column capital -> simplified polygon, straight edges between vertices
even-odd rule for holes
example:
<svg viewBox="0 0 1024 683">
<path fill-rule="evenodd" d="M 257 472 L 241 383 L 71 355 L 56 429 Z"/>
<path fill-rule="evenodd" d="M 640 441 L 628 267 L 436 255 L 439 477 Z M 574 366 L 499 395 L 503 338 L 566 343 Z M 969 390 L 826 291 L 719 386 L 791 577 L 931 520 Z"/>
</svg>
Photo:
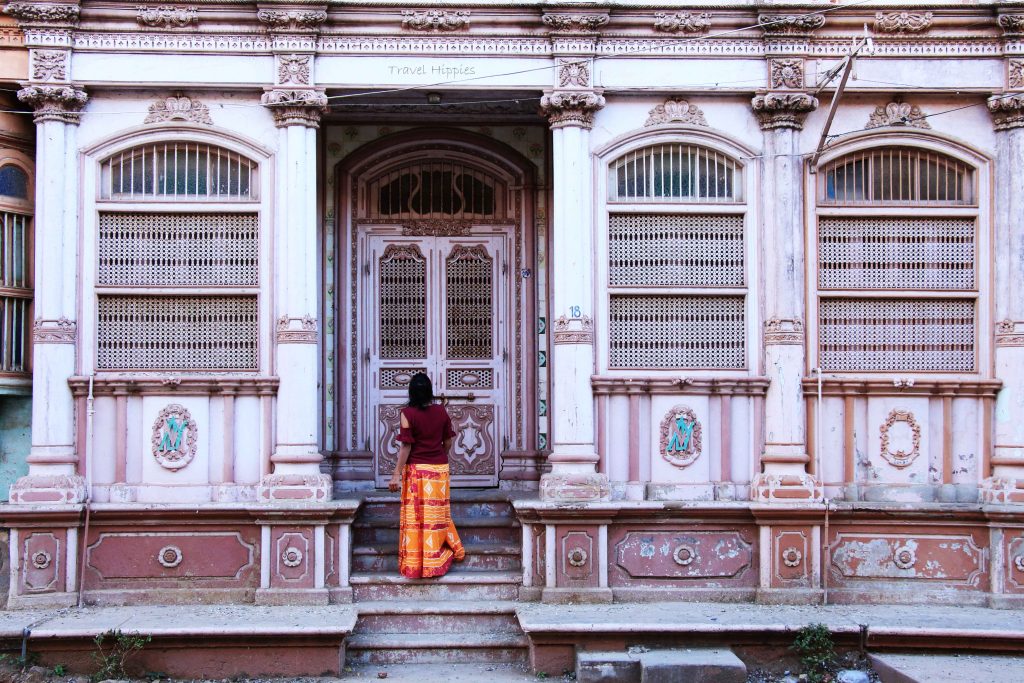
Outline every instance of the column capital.
<svg viewBox="0 0 1024 683">
<path fill-rule="evenodd" d="M 1015 129 L 1024 127 L 1024 94 L 1016 95 L 994 95 L 988 99 L 987 105 L 993 120 L 994 129 L 998 131 Z"/>
<path fill-rule="evenodd" d="M 751 103 L 753 109 L 762 130 L 786 129 L 801 130 L 807 114 L 815 110 L 819 104 L 817 98 L 803 92 L 770 92 L 755 96 Z"/>
<path fill-rule="evenodd" d="M 594 114 L 605 106 L 605 99 L 600 93 L 589 91 L 554 91 L 545 93 L 540 102 L 541 113 L 548 118 L 552 128 L 575 126 L 590 129 L 593 125 Z"/>
<path fill-rule="evenodd" d="M 271 110 L 277 127 L 286 127 L 296 125 L 318 128 L 322 113 L 326 112 L 328 108 L 328 101 L 323 91 L 311 89 L 273 89 L 264 93 L 260 101 Z"/>
<path fill-rule="evenodd" d="M 49 121 L 55 121 L 77 125 L 80 121 L 80 112 L 88 100 L 88 95 L 84 90 L 73 85 L 46 85 L 30 84 L 23 87 L 17 94 L 18 99 L 33 108 L 35 112 L 34 122 L 38 124 Z"/>
</svg>

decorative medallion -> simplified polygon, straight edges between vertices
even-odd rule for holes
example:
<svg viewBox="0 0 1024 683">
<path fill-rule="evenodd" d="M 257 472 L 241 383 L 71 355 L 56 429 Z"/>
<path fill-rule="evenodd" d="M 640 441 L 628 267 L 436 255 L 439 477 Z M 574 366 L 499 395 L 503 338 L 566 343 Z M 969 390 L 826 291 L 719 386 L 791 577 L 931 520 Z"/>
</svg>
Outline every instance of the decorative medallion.
<svg viewBox="0 0 1024 683">
<path fill-rule="evenodd" d="M 874 31 L 881 33 L 919 33 L 927 31 L 932 25 L 933 16 L 932 12 L 921 13 L 901 12 L 879 12 L 875 14 Z"/>
<path fill-rule="evenodd" d="M 61 81 L 66 80 L 66 72 L 67 52 L 60 50 L 32 50 L 32 79 L 40 81 Z"/>
<path fill-rule="evenodd" d="M 656 31 L 671 33 L 698 33 L 707 30 L 710 26 L 711 15 L 707 13 L 695 14 L 687 12 L 670 13 L 660 12 L 655 14 L 655 21 L 653 27 Z"/>
<path fill-rule="evenodd" d="M 921 429 L 910 410 L 894 409 L 890 413 L 880 429 L 881 444 L 880 448 L 881 456 L 894 467 L 904 468 L 910 465 L 920 454 L 920 447 Z M 897 447 L 897 451 L 892 451 L 892 442 L 898 439 L 903 448 Z M 895 434 L 894 429 L 898 430 Z"/>
<path fill-rule="evenodd" d="M 772 59 L 770 62 L 770 84 L 772 88 L 786 88 L 795 89 L 803 87 L 804 83 L 804 68 L 802 59 Z"/>
<path fill-rule="evenodd" d="M 1018 554 L 1014 559 L 1014 566 L 1018 572 L 1024 573 L 1024 554 Z"/>
<path fill-rule="evenodd" d="M 189 412 L 179 404 L 170 404 L 160 411 L 154 423 L 151 441 L 153 455 L 162 467 L 174 471 L 184 468 L 194 459 L 197 449 L 197 428 Z"/>
<path fill-rule="evenodd" d="M 308 85 L 310 81 L 310 67 L 311 55 L 303 55 L 291 54 L 291 55 L 278 55 L 278 80 L 280 84 L 289 84 Z"/>
<path fill-rule="evenodd" d="M 677 405 L 668 412 L 663 419 L 660 426 L 660 451 L 663 458 L 671 464 L 681 468 L 686 467 L 695 462 L 701 454 L 702 446 L 702 427 L 693 410 L 683 405 Z"/>
<path fill-rule="evenodd" d="M 572 86 L 589 87 L 590 83 L 590 71 L 586 62 L 578 59 L 559 59 L 559 84 L 561 87 Z"/>
<path fill-rule="evenodd" d="M 587 344 L 591 345 L 594 343 L 593 322 L 591 318 L 586 315 L 570 318 L 563 315 L 553 321 L 553 344 Z"/>
<path fill-rule="evenodd" d="M 32 565 L 35 569 L 42 570 L 47 568 L 51 565 L 52 557 L 50 553 L 44 550 L 40 550 L 32 554 L 31 559 Z"/>
<path fill-rule="evenodd" d="M 542 17 L 542 22 L 555 32 L 573 32 L 592 33 L 608 23 L 610 19 L 609 14 L 547 14 Z"/>
<path fill-rule="evenodd" d="M 795 568 L 795 567 L 799 566 L 803 559 L 802 552 L 796 548 L 790 547 L 784 550 L 781 556 L 784 563 L 787 567 Z"/>
<path fill-rule="evenodd" d="M 419 31 L 453 31 L 468 28 L 470 23 L 470 11 L 453 11 L 431 10 L 426 11 L 404 10 L 402 14 L 401 28 Z"/>
<path fill-rule="evenodd" d="M 697 551 L 692 545 L 686 544 L 681 544 L 675 548 L 672 556 L 675 563 L 681 566 L 689 566 L 697 557 Z"/>
<path fill-rule="evenodd" d="M 910 542 L 896 548 L 893 555 L 893 562 L 899 569 L 911 569 L 916 563 L 917 559 L 915 547 Z"/>
<path fill-rule="evenodd" d="M 302 562 L 303 558 L 303 552 L 294 546 L 290 546 L 285 549 L 281 556 L 281 559 L 285 566 L 292 568 L 299 566 Z"/>
<path fill-rule="evenodd" d="M 178 93 L 158 101 L 150 105 L 144 123 L 148 124 L 178 120 L 209 125 L 213 124 L 207 105 Z"/>
<path fill-rule="evenodd" d="M 667 123 L 680 123 L 703 126 L 708 126 L 707 122 L 701 109 L 685 100 L 680 98 L 671 98 L 649 110 L 649 118 L 644 122 L 644 127 Z"/>
<path fill-rule="evenodd" d="M 157 560 L 164 568 L 174 568 L 181 564 L 183 557 L 182 551 L 177 546 L 169 545 L 160 549 L 157 555 Z"/>
<path fill-rule="evenodd" d="M 137 10 L 136 18 L 139 25 L 155 28 L 169 29 L 184 28 L 198 21 L 197 7 L 177 7 L 171 6 L 143 7 L 139 6 Z"/>
<path fill-rule="evenodd" d="M 567 560 L 570 565 L 574 567 L 580 567 L 586 565 L 588 558 L 588 554 L 582 547 L 575 547 L 567 554 Z"/>
<path fill-rule="evenodd" d="M 883 106 L 876 107 L 864 129 L 871 129 L 888 126 L 909 126 L 924 129 L 932 129 L 919 106 L 899 101 L 895 101 Z"/>
</svg>

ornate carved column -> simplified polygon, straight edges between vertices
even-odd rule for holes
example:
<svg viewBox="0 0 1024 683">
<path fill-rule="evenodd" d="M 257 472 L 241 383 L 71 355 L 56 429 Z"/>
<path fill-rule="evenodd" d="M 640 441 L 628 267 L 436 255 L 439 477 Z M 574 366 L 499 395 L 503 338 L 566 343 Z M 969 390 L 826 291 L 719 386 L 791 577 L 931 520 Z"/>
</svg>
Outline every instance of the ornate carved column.
<svg viewBox="0 0 1024 683">
<path fill-rule="evenodd" d="M 75 405 L 67 380 L 76 372 L 78 251 L 78 209 L 79 185 L 76 135 L 81 111 L 88 99 L 86 93 L 71 82 L 70 46 L 80 10 L 76 4 L 10 3 L 4 11 L 15 17 L 23 28 L 30 51 L 30 79 L 17 94 L 19 100 L 32 107 L 37 128 L 35 219 L 35 285 L 33 347 L 32 447 L 28 457 L 29 473 L 11 486 L 10 501 L 16 503 L 78 503 L 86 497 L 84 478 L 80 475 L 75 440 Z"/>
<path fill-rule="evenodd" d="M 996 377 L 1004 382 L 996 401 L 994 450 L 991 459 L 992 473 L 982 484 L 980 495 L 982 502 L 1024 504 L 1024 300 L 1020 294 L 1024 289 L 1024 180 L 1019 171 L 1024 165 L 1024 94 L 1009 93 L 990 97 L 988 106 L 993 118 L 997 141 L 997 168 L 995 188 L 995 265 L 996 273 L 995 306 L 996 310 L 995 349 Z M 1019 18 L 1013 24 L 1018 32 L 1024 28 L 1024 15 L 1002 15 L 999 24 L 1010 17 Z M 1022 88 L 1024 83 L 1011 79 L 1011 87 Z"/>
<path fill-rule="evenodd" d="M 319 313 L 320 309 L 317 258 L 318 229 L 316 211 L 317 131 L 322 113 L 328 103 L 322 91 L 313 87 L 315 58 L 312 52 L 277 52 L 276 84 L 263 95 L 262 103 L 270 109 L 279 131 L 276 159 L 276 194 L 274 272 L 276 316 L 275 363 L 280 382 L 277 399 L 275 448 L 271 458 L 274 470 L 263 478 L 258 495 L 261 501 L 299 500 L 322 501 L 331 499 L 332 487 L 331 477 L 320 472 L 319 423 Z M 327 19 L 323 9 L 275 10 L 261 8 L 257 15 L 277 42 L 313 50 L 318 27 Z"/>
</svg>

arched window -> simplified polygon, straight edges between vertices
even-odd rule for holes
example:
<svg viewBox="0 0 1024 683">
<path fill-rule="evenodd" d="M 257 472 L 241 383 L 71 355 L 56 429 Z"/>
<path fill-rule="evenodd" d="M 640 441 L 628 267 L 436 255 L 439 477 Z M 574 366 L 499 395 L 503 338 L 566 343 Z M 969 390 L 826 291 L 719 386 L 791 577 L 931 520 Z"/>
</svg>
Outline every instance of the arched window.
<svg viewBox="0 0 1024 683">
<path fill-rule="evenodd" d="M 200 200 L 219 201 L 256 199 L 256 164 L 249 159 L 227 149 L 207 144 L 184 141 L 167 141 L 136 146 L 113 155 L 102 164 L 101 177 L 101 199 L 125 199 L 129 200 L 150 199 L 195 201 Z"/>
<path fill-rule="evenodd" d="M 504 219 L 512 217 L 513 206 L 507 184 L 502 178 L 454 157 L 449 159 L 441 159 L 388 169 L 371 178 L 366 184 L 367 202 L 365 217 L 371 219 L 410 220 L 449 219 L 466 219 L 473 220 Z"/>
<path fill-rule="evenodd" d="M 739 369 L 746 367 L 746 283 L 745 213 L 741 164 L 723 152 L 697 144 L 675 141 L 645 146 L 619 156 L 610 163 L 607 188 L 607 290 L 608 368 L 613 369 Z"/>
<path fill-rule="evenodd" d="M 19 167 L 13 164 L 0 166 L 0 196 L 25 200 L 29 199 L 28 192 L 29 183 L 27 173 Z"/>
<path fill-rule="evenodd" d="M 980 245 L 974 168 L 959 159 L 933 151 L 904 146 L 886 146 L 855 152 L 825 164 L 818 172 L 818 196 L 816 277 L 818 300 L 818 351 L 820 368 L 832 372 L 976 372 L 976 325 L 979 291 L 977 261 Z"/>
<path fill-rule="evenodd" d="M 21 166 L 10 163 L 0 163 L 0 375 L 24 375 L 29 373 L 29 340 L 33 286 L 31 279 L 31 266 L 33 233 L 29 175 Z"/>
</svg>

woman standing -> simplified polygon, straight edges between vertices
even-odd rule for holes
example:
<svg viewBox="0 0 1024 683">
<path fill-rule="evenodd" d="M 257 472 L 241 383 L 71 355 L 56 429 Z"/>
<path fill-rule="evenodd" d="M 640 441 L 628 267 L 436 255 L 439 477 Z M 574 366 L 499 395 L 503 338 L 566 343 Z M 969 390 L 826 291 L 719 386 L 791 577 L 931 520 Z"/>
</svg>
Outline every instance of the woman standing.
<svg viewBox="0 0 1024 683">
<path fill-rule="evenodd" d="M 435 404 L 430 379 L 426 374 L 416 373 L 409 383 L 409 406 L 402 409 L 398 440 L 401 444 L 395 471 L 389 483 L 390 491 L 402 490 L 399 538 L 399 570 L 406 578 L 423 578 L 440 577 L 448 571 L 453 560 L 460 561 L 465 558 L 465 551 L 450 514 L 448 453 L 455 433 L 448 413 L 442 405 Z"/>
</svg>

